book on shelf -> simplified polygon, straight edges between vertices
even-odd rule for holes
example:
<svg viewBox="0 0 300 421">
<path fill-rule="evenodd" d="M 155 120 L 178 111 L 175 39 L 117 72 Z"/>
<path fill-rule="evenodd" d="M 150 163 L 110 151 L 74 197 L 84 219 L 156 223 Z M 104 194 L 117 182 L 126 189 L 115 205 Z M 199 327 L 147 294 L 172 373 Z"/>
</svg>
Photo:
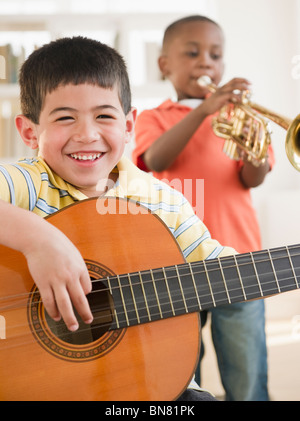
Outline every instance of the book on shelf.
<svg viewBox="0 0 300 421">
<path fill-rule="evenodd" d="M 26 146 L 23 142 L 16 128 L 15 123 L 15 116 L 20 113 L 19 99 L 17 98 L 7 100 L 0 100 L 0 161 L 7 158 L 14 158 L 14 162 L 18 159 L 32 153 Z"/>
<path fill-rule="evenodd" d="M 25 59 L 25 50 L 22 46 L 19 54 L 15 54 L 11 45 L 7 44 L 0 46 L 0 83 L 12 84 L 17 83 L 18 79 L 18 75 L 20 67 Z"/>
</svg>

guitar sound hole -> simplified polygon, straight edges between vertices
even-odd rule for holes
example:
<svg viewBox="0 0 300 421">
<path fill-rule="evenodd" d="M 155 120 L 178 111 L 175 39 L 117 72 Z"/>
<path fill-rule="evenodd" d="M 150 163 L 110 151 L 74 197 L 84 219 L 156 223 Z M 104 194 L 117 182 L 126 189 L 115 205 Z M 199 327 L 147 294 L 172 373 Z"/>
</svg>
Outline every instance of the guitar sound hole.
<svg viewBox="0 0 300 421">
<path fill-rule="evenodd" d="M 56 322 L 45 312 L 45 316 L 50 330 L 61 340 L 70 344 L 79 345 L 87 344 L 95 341 L 105 334 L 108 330 L 113 320 L 113 307 L 112 298 L 106 286 L 99 280 L 92 279 L 93 283 L 93 288 L 90 294 L 87 295 L 89 303 L 94 319 L 90 325 L 85 324 L 74 308 L 74 311 L 80 327 L 74 332 L 69 331 L 63 321 Z"/>
</svg>

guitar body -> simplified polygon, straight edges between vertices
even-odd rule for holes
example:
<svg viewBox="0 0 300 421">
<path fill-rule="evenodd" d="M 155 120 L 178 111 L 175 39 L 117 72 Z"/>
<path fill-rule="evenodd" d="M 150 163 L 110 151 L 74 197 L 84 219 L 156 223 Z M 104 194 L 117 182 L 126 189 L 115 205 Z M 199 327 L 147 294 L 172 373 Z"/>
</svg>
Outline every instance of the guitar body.
<svg viewBox="0 0 300 421">
<path fill-rule="evenodd" d="M 0 400 L 98 400 L 102 401 L 153 400 L 174 400 L 185 390 L 193 375 L 199 355 L 200 330 L 198 313 L 194 313 L 118 329 L 108 330 L 95 340 L 81 344 L 74 344 L 61 340 L 52 331 L 33 281 L 28 271 L 25 258 L 19 253 L 4 247 L 0 247 L 0 315 L 5 324 L 5 338 L 0 336 Z M 68 207 L 50 216 L 47 220 L 65 233 L 78 248 L 86 262 L 92 279 L 182 263 L 184 259 L 176 242 L 167 228 L 160 219 L 143 208 L 126 199 L 89 199 Z"/>
</svg>

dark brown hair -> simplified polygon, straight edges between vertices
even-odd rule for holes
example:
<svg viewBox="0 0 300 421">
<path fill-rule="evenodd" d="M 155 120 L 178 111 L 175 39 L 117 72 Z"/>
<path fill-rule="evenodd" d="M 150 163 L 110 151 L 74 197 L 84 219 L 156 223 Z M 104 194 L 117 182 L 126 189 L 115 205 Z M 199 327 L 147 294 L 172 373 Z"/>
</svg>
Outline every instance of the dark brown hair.
<svg viewBox="0 0 300 421">
<path fill-rule="evenodd" d="M 118 52 L 112 48 L 98 41 L 79 36 L 71 38 L 62 38 L 51 42 L 34 51 L 27 59 L 21 67 L 19 78 L 21 107 L 22 113 L 34 123 L 38 124 L 41 111 L 43 107 L 46 94 L 51 92 L 61 85 L 89 83 L 105 88 L 111 89 L 115 86 L 117 86 L 120 102 L 126 116 L 131 108 L 131 93 L 128 75 L 125 62 Z"/>
</svg>

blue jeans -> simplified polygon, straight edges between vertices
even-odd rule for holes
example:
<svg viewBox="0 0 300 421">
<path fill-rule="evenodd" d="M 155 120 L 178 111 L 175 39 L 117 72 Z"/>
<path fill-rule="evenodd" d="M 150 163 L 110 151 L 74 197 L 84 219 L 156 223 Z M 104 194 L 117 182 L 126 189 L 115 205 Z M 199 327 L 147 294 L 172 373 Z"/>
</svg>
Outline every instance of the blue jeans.
<svg viewBox="0 0 300 421">
<path fill-rule="evenodd" d="M 221 379 L 226 395 L 226 400 L 231 401 L 264 401 L 269 400 L 267 382 L 267 355 L 265 331 L 265 315 L 264 300 L 257 300 L 248 302 L 222 306 L 209 310 L 211 314 L 211 321 L 212 337 L 216 353 Z M 196 381 L 200 384 L 201 380 L 200 365 L 204 352 L 203 342 L 201 348 L 200 362 L 196 371 Z M 205 324 L 207 313 L 201 311 L 201 324 Z"/>
</svg>

